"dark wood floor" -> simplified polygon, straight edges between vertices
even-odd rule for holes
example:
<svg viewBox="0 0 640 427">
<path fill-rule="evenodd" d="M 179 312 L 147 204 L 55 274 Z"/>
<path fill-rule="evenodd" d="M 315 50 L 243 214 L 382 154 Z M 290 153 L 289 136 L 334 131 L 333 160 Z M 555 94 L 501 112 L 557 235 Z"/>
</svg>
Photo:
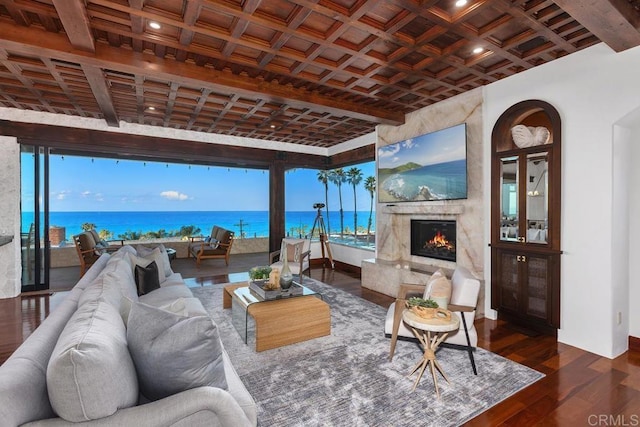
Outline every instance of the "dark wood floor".
<svg viewBox="0 0 640 427">
<path fill-rule="evenodd" d="M 505 322 L 482 319 L 476 321 L 479 338 L 479 346 L 544 373 L 545 378 L 492 408 L 469 422 L 468 426 L 636 426 L 640 425 L 640 352 L 632 350 L 613 360 L 607 359 L 579 349 L 559 343 L 552 337 L 530 337 L 512 329 Z M 0 363 L 4 361 L 56 306 L 66 293 L 62 292 L 51 295 L 26 296 L 0 301 Z M 393 301 L 391 297 L 361 288 L 358 276 L 350 273 L 314 267 L 312 271 L 312 277 L 385 307 Z M 241 273 L 229 273 L 186 279 L 190 286 L 201 286 L 245 280 Z"/>
</svg>

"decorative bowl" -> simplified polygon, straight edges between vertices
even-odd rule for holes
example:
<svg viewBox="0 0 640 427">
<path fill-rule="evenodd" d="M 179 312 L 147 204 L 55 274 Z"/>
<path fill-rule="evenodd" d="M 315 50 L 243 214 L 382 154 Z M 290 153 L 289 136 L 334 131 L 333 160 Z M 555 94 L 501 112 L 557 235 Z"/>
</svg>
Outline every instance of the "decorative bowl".
<svg viewBox="0 0 640 427">
<path fill-rule="evenodd" d="M 410 305 L 406 303 L 407 308 L 408 308 L 415 314 L 419 317 L 424 319 L 428 319 L 439 318 L 449 320 L 451 319 L 451 312 L 448 310 L 440 308 L 427 307 L 414 305 Z"/>
</svg>

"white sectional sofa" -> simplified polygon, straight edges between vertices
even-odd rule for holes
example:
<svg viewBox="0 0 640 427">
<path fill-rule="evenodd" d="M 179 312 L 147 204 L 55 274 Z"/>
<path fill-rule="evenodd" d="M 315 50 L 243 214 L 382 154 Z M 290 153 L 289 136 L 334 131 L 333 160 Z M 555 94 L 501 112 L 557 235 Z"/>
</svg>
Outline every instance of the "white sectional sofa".
<svg viewBox="0 0 640 427">
<path fill-rule="evenodd" d="M 131 247 L 125 247 L 112 255 L 104 255 L 90 268 L 65 299 L 0 368 L 0 424 L 4 426 L 60 426 L 65 425 L 128 426 L 257 426 L 256 404 L 235 371 L 219 339 L 217 328 L 198 300 L 184 283 L 179 273 L 172 273 L 167 258 L 155 258 L 163 281 L 158 288 L 138 297 L 134 270 L 140 254 Z"/>
</svg>

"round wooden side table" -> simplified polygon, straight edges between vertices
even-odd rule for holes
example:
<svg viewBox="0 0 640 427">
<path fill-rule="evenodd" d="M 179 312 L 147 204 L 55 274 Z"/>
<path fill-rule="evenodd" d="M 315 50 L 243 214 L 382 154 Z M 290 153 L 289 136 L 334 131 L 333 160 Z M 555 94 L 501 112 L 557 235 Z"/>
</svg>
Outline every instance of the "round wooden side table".
<svg viewBox="0 0 640 427">
<path fill-rule="evenodd" d="M 430 366 L 437 397 L 440 398 L 436 373 L 436 368 L 449 384 L 448 379 L 437 360 L 435 354 L 438 347 L 446 338 L 449 332 L 455 331 L 459 329 L 460 323 L 459 317 L 453 314 L 450 319 L 439 317 L 428 319 L 420 317 L 408 309 L 405 309 L 402 315 L 403 321 L 410 326 L 414 334 L 421 344 L 424 350 L 423 357 L 410 372 L 409 377 L 418 371 L 418 376 L 411 391 L 414 391 L 428 365 Z"/>
</svg>

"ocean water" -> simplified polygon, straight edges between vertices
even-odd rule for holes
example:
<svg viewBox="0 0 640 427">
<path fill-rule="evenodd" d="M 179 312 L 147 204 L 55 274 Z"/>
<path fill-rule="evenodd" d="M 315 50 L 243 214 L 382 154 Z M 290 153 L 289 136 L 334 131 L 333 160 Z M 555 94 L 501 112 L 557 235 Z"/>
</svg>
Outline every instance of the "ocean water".
<svg viewBox="0 0 640 427">
<path fill-rule="evenodd" d="M 189 226 L 193 225 L 201 229 L 202 235 L 209 235 L 213 225 L 217 225 L 235 232 L 236 236 L 240 236 L 240 226 L 242 222 L 242 234 L 246 237 L 269 237 L 269 222 L 268 211 L 155 211 L 147 212 L 131 211 L 129 212 L 50 212 L 50 226 L 56 226 L 65 227 L 66 237 L 69 241 L 73 235 L 81 232 L 83 223 L 93 223 L 98 231 L 106 229 L 110 231 L 114 239 L 127 231 L 142 232 L 164 230 L 168 232 L 178 230 L 183 226 Z M 317 211 L 291 211 L 285 213 L 285 230 L 291 236 L 299 235 L 301 229 L 303 234 L 310 233 L 317 217 Z M 323 209 L 322 217 L 326 231 L 331 227 L 331 233 L 340 233 L 340 221 L 339 212 L 330 211 L 330 218 Z M 354 211 L 344 211 L 344 229 L 354 230 Z M 24 212 L 22 218 L 22 232 L 28 232 L 30 225 L 33 221 L 33 213 Z M 369 211 L 357 211 L 358 226 L 366 228 L 369 216 Z M 372 221 L 372 231 L 375 226 L 375 212 L 373 212 Z"/>
<path fill-rule="evenodd" d="M 461 199 L 467 197 L 466 160 L 455 161 L 425 166 L 404 172 L 395 173 L 381 180 L 381 188 L 395 198 L 402 201 Z M 381 200 L 381 202 L 396 201 L 392 200 Z"/>
</svg>

